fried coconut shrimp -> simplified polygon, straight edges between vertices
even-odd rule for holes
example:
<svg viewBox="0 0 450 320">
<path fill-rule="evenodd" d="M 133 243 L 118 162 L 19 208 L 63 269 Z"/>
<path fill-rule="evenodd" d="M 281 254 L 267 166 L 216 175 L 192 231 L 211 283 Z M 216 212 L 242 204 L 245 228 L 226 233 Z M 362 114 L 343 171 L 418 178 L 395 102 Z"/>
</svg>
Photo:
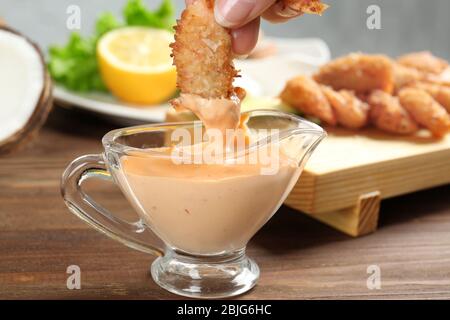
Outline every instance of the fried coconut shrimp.
<svg viewBox="0 0 450 320">
<path fill-rule="evenodd" d="M 189 110 L 195 113 L 204 123 L 207 129 L 212 128 L 219 129 L 223 132 L 228 129 L 235 129 L 239 126 L 240 116 L 240 102 L 245 96 L 245 90 L 233 87 L 233 82 L 237 74 L 233 64 L 232 39 L 229 31 L 218 24 L 214 17 L 212 0 L 197 0 L 187 6 L 176 26 L 175 41 L 172 45 L 174 62 L 177 68 L 177 84 L 181 92 L 180 97 L 171 101 L 173 107 L 178 111 Z"/>
<path fill-rule="evenodd" d="M 410 84 L 423 80 L 424 76 L 423 74 L 416 69 L 409 67 L 403 65 L 395 62 L 393 64 L 393 65 L 395 88 L 395 90 L 393 91 L 397 92 L 402 88 Z"/>
<path fill-rule="evenodd" d="M 394 74 L 392 66 L 392 61 L 387 57 L 383 55 L 368 55 L 355 53 L 337 59 L 330 62 L 323 66 L 314 77 L 317 82 L 331 87 L 336 90 L 345 89 L 355 91 L 357 94 L 366 93 L 377 89 L 391 93 L 394 88 Z"/>
<path fill-rule="evenodd" d="M 338 92 L 327 86 L 321 85 L 322 91 L 332 107 L 338 123 L 342 125 L 343 127 L 351 129 L 359 129 L 366 125 L 368 120 L 368 116 L 369 106 L 358 98 L 353 92 L 346 90 L 341 90 Z"/>
<path fill-rule="evenodd" d="M 301 13 L 313 14 L 317 14 L 321 15 L 328 7 L 328 5 L 324 4 L 319 0 L 282 0 L 283 5 L 293 11 Z"/>
<path fill-rule="evenodd" d="M 375 90 L 368 96 L 367 100 L 370 106 L 370 120 L 376 127 L 384 131 L 396 134 L 401 134 L 406 135 L 414 133 L 418 130 L 418 126 L 406 110 L 401 106 L 398 98 L 379 90 Z"/>
<path fill-rule="evenodd" d="M 404 87 L 413 85 L 418 82 L 425 83 L 433 84 L 441 87 L 445 87 L 450 88 L 450 83 L 445 74 L 448 71 L 450 75 L 450 70 L 448 69 L 443 73 L 436 75 L 437 74 L 425 73 L 420 71 L 414 68 L 405 66 L 394 61 L 393 65 L 395 88 L 394 92 L 397 92 Z"/>
<path fill-rule="evenodd" d="M 440 104 L 433 99 L 433 97 L 423 90 L 414 88 L 404 88 L 398 93 L 400 103 L 411 115 L 416 122 L 427 128 L 436 136 L 440 137 L 446 134 L 450 128 L 450 116 Z"/>
<path fill-rule="evenodd" d="M 237 74 L 237 72 L 233 66 L 232 39 L 229 31 L 218 24 L 215 20 L 213 10 L 213 0 L 196 0 L 184 10 L 176 27 L 175 41 L 172 45 L 174 62 L 177 68 L 177 84 L 182 93 L 194 94 L 206 98 L 228 98 L 234 93 L 233 86 L 233 81 Z"/>
<path fill-rule="evenodd" d="M 450 112 L 450 87 L 445 86 L 437 84 L 424 82 L 416 82 L 409 86 L 416 88 L 421 89 L 425 91 L 429 94 L 439 103 L 446 109 L 449 114 Z"/>
<path fill-rule="evenodd" d="M 439 74 L 441 73 L 449 66 L 447 61 L 434 56 L 431 52 L 424 51 L 422 52 L 417 52 L 404 55 L 398 58 L 397 62 L 404 66 L 413 68 L 419 71 L 424 73 Z"/>
<path fill-rule="evenodd" d="M 288 81 L 280 96 L 283 102 L 290 105 L 304 113 L 318 118 L 328 124 L 332 125 L 336 125 L 337 121 L 329 102 L 326 98 L 319 85 L 312 79 L 306 76 L 299 76 Z"/>
</svg>

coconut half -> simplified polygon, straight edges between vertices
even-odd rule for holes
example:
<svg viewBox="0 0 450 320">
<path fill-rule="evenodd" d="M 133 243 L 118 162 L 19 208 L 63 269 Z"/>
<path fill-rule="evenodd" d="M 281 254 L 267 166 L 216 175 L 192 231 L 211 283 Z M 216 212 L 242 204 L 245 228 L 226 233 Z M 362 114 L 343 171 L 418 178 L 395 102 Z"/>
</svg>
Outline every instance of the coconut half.
<svg viewBox="0 0 450 320">
<path fill-rule="evenodd" d="M 0 25 L 0 153 L 4 153 L 19 147 L 32 138 L 45 121 L 52 107 L 52 89 L 51 80 L 46 68 L 45 62 L 42 53 L 36 44 L 21 34 L 7 27 Z"/>
</svg>

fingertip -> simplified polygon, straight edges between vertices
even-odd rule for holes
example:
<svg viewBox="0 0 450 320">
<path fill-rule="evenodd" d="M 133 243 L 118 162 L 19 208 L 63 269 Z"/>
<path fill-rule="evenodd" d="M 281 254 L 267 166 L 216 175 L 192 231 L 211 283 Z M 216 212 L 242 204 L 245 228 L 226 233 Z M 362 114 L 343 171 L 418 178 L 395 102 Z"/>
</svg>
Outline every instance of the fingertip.
<svg viewBox="0 0 450 320">
<path fill-rule="evenodd" d="M 218 1 L 215 1 L 215 3 L 214 16 L 217 23 L 223 27 L 227 28 L 231 28 L 235 27 L 235 24 L 228 21 L 222 13 L 222 10 L 218 8 Z"/>
<path fill-rule="evenodd" d="M 260 23 L 260 18 L 258 17 L 247 24 L 239 28 L 231 30 L 231 34 L 233 39 L 233 49 L 234 53 L 238 56 L 244 56 L 249 54 L 255 47 L 257 43 L 259 35 Z"/>
<path fill-rule="evenodd" d="M 272 5 L 273 5 L 276 0 L 215 0 L 214 5 L 214 14 L 217 22 L 224 27 L 229 28 L 239 28 L 249 23 L 258 17 Z"/>
</svg>

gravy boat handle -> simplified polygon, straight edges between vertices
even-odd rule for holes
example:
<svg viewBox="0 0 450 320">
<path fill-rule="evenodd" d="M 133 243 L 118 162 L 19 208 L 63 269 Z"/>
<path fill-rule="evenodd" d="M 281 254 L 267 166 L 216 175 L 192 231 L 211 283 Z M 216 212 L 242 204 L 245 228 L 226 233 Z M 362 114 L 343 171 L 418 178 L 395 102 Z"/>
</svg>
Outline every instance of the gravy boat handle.
<svg viewBox="0 0 450 320">
<path fill-rule="evenodd" d="M 155 235 L 145 227 L 141 219 L 134 223 L 128 222 L 116 216 L 96 202 L 82 190 L 81 185 L 85 181 L 92 178 L 113 181 L 111 174 L 107 170 L 103 156 L 100 154 L 82 156 L 76 159 L 68 166 L 63 174 L 61 184 L 61 192 L 64 200 L 70 211 L 97 230 L 133 249 L 159 256 L 163 256 L 163 250 L 156 245 L 151 245 L 158 240 Z"/>
</svg>

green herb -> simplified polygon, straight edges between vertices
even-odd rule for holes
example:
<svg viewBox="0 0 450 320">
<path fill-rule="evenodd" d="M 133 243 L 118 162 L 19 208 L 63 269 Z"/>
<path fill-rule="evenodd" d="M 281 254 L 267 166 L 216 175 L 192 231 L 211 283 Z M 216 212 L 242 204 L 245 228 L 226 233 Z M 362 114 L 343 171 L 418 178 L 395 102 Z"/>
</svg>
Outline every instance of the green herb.
<svg viewBox="0 0 450 320">
<path fill-rule="evenodd" d="M 49 51 L 50 59 L 48 66 L 52 78 L 57 82 L 62 84 L 69 89 L 77 91 L 106 90 L 99 74 L 95 50 L 96 42 L 94 38 L 83 38 L 77 33 L 72 33 L 66 46 L 62 47 L 52 46 Z"/>
<path fill-rule="evenodd" d="M 99 38 L 106 33 L 112 30 L 123 26 L 112 13 L 108 12 L 101 14 L 96 23 L 95 28 L 95 36 L 97 39 Z"/>
<path fill-rule="evenodd" d="M 147 10 L 141 0 L 130 0 L 127 4 L 123 11 L 124 20 L 127 25 L 132 26 L 145 26 L 163 29 L 173 30 L 174 20 L 174 12 L 175 10 L 173 4 L 170 0 L 163 0 L 160 6 L 157 10 L 153 11 Z"/>
<path fill-rule="evenodd" d="M 100 37 L 111 30 L 125 26 L 143 26 L 171 30 L 173 29 L 174 21 L 174 7 L 171 0 L 162 0 L 160 7 L 153 11 L 149 10 L 143 3 L 142 0 L 128 0 L 123 10 L 123 17 L 124 23 L 120 22 L 112 13 L 104 13 L 99 16 L 96 22 L 94 35 L 83 37 L 78 32 L 72 32 L 66 45 L 62 46 L 51 46 L 49 49 L 49 57 L 48 68 L 53 80 L 69 89 L 82 92 L 91 91 L 106 91 L 106 88 L 100 76 L 96 54 L 96 49 L 97 43 Z"/>
</svg>

